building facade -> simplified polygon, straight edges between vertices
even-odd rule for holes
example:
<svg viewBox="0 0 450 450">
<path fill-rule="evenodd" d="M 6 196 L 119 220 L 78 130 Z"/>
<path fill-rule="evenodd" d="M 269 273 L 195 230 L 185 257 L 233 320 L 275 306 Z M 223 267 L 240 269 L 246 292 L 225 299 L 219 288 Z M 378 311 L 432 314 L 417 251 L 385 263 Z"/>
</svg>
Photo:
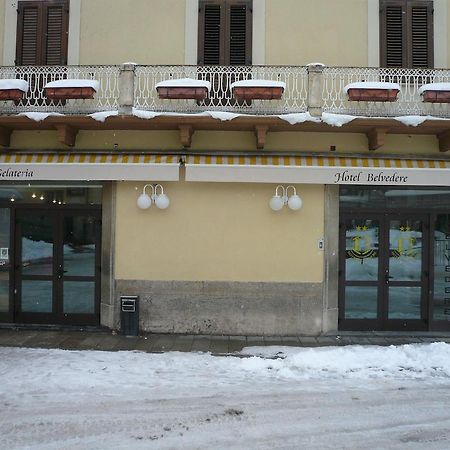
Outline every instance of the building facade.
<svg viewBox="0 0 450 450">
<path fill-rule="evenodd" d="M 447 0 L 127 0 L 113 3 L 107 0 L 0 0 L 0 142 L 0 323 L 97 325 L 120 330 L 120 296 L 137 295 L 140 300 L 140 330 L 149 332 L 254 335 L 312 335 L 341 330 L 448 330 L 450 326 L 450 48 L 450 7 Z"/>
</svg>

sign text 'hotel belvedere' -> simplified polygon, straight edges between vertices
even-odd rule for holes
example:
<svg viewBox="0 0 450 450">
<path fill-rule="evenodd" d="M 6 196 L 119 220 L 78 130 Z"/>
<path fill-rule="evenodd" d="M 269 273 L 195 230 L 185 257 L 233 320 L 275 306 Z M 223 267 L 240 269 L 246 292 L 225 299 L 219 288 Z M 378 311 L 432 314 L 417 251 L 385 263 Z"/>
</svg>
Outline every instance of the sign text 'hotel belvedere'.
<svg viewBox="0 0 450 450">
<path fill-rule="evenodd" d="M 401 175 L 396 171 L 392 173 L 386 173 L 381 170 L 364 172 L 355 170 L 351 171 L 347 169 L 334 173 L 334 184 L 350 184 L 354 183 L 359 184 L 390 184 L 397 185 L 408 184 L 408 175 Z"/>
</svg>

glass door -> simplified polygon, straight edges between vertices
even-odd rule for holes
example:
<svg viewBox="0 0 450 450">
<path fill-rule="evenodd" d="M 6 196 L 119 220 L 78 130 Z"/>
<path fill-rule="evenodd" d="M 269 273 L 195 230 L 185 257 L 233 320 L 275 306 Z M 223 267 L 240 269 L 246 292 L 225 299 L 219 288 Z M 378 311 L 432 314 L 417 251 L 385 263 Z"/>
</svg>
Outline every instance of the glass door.
<svg viewBox="0 0 450 450">
<path fill-rule="evenodd" d="M 339 316 L 340 328 L 352 330 L 427 330 L 429 313 L 427 306 L 427 295 L 429 283 L 429 235 L 428 217 L 419 215 L 369 214 L 361 215 L 342 215 L 340 227 Z"/>
<path fill-rule="evenodd" d="M 404 215 L 398 216 L 386 215 L 385 225 L 387 234 L 385 238 L 388 251 L 383 262 L 384 276 L 384 287 L 382 311 L 385 328 L 398 330 L 405 329 L 421 330 L 427 328 L 428 314 L 426 303 L 426 296 L 429 278 L 429 273 L 426 269 L 428 264 L 428 224 L 425 216 L 416 216 Z"/>
<path fill-rule="evenodd" d="M 99 282 L 100 266 L 99 262 L 100 222 L 99 211 L 93 211 L 26 209 L 18 209 L 16 215 L 16 249 L 15 288 L 16 322 L 33 323 L 77 324 L 82 325 L 99 324 Z"/>
</svg>

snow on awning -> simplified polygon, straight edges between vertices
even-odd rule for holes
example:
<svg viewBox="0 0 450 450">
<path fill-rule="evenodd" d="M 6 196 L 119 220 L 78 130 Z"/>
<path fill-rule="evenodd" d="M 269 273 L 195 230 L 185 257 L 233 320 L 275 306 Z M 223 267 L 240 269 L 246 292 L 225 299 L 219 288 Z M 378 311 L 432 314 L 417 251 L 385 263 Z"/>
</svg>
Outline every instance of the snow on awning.
<svg viewBox="0 0 450 450">
<path fill-rule="evenodd" d="M 403 186 L 417 185 L 440 186 L 450 186 L 450 160 L 367 158 L 345 157 L 309 156 L 187 156 L 185 161 L 186 171 L 186 181 L 215 182 L 293 183 L 306 184 L 348 184 L 371 185 L 394 185 Z"/>
<path fill-rule="evenodd" d="M 24 181 L 43 180 L 109 180 L 174 181 L 179 180 L 179 157 L 174 155 L 101 154 L 73 153 L 45 153 L 21 154 L 0 154 L 0 180 L 20 180 Z"/>
</svg>

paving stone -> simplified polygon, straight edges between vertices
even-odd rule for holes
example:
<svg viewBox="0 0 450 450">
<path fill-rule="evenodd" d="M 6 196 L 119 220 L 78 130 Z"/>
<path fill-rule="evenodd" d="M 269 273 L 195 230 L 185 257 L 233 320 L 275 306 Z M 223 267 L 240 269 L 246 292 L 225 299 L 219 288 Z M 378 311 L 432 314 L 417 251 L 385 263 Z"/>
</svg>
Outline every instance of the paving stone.
<svg viewBox="0 0 450 450">
<path fill-rule="evenodd" d="M 177 335 L 174 343 L 173 350 L 173 351 L 186 352 L 190 352 L 192 348 L 193 340 L 194 342 L 194 336 L 190 335 Z"/>
<path fill-rule="evenodd" d="M 166 352 L 171 351 L 174 345 L 175 337 L 174 335 L 158 335 L 154 343 L 152 348 L 152 352 Z"/>
<path fill-rule="evenodd" d="M 198 335 L 196 336 L 195 336 L 192 344 L 191 351 L 196 352 L 208 352 L 210 347 L 210 336 Z"/>
<path fill-rule="evenodd" d="M 229 353 L 240 352 L 244 347 L 248 346 L 246 337 L 244 336 L 230 336 L 229 341 Z"/>
<path fill-rule="evenodd" d="M 300 341 L 298 337 L 282 337 L 282 341 L 284 346 L 289 346 L 300 347 Z"/>
<path fill-rule="evenodd" d="M 228 336 L 211 336 L 210 341 L 210 346 L 209 351 L 214 354 L 225 354 L 229 353 L 229 340 Z"/>
<path fill-rule="evenodd" d="M 247 346 L 250 347 L 262 347 L 266 346 L 266 343 L 263 336 L 247 336 Z"/>
<path fill-rule="evenodd" d="M 299 338 L 301 346 L 306 346 L 304 347 L 313 346 L 318 346 L 318 343 L 316 338 L 315 337 L 305 336 L 300 336 Z"/>
</svg>

